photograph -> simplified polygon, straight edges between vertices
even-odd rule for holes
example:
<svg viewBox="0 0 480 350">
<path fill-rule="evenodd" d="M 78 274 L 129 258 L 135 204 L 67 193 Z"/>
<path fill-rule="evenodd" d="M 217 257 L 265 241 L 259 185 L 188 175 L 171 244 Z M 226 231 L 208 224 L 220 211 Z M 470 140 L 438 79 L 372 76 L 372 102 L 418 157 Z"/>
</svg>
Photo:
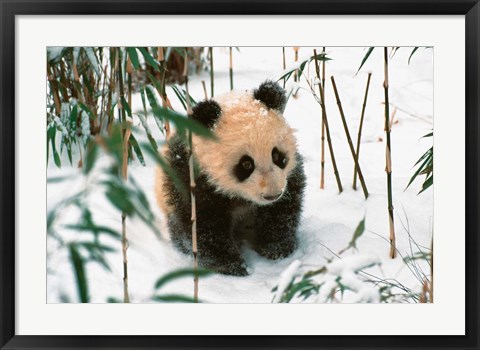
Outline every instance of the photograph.
<svg viewBox="0 0 480 350">
<path fill-rule="evenodd" d="M 47 229 L 46 248 L 46 295 L 48 304 L 77 303 L 216 303 L 220 304 L 319 303 L 389 303 L 434 303 L 434 135 L 434 46 L 321 46 L 314 46 L 112 47 L 46 46 L 45 100 Z"/>
</svg>

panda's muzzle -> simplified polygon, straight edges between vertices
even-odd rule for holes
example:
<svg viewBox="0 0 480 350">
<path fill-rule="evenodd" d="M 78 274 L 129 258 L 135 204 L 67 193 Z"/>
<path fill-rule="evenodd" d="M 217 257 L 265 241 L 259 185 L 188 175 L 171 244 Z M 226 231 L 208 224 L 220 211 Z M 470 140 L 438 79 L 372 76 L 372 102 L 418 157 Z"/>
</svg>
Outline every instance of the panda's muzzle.
<svg viewBox="0 0 480 350">
<path fill-rule="evenodd" d="M 262 194 L 262 198 L 268 201 L 274 201 L 280 198 L 283 193 L 284 192 L 280 192 L 280 193 L 273 195 L 268 195 Z"/>
</svg>

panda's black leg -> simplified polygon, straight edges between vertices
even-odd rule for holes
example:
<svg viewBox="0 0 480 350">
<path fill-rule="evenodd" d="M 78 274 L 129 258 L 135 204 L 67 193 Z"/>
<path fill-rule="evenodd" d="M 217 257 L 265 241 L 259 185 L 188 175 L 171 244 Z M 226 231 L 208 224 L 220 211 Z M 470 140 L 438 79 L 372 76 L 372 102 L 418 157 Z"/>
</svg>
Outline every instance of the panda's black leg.
<svg viewBox="0 0 480 350">
<path fill-rule="evenodd" d="M 192 250 L 191 239 L 191 231 L 189 235 L 186 229 L 185 231 L 175 215 L 171 215 L 168 220 L 168 224 L 171 236 L 170 236 L 173 243 L 182 253 L 187 254 L 191 254 Z"/>
<path fill-rule="evenodd" d="M 293 253 L 297 246 L 296 233 L 299 220 L 299 213 L 292 207 L 292 211 L 288 210 L 289 205 L 272 205 L 259 208 L 256 221 L 255 230 L 255 236 L 254 249 L 261 255 L 270 259 L 275 259 L 284 258 Z"/>
<path fill-rule="evenodd" d="M 231 233 L 232 229 L 231 220 L 225 213 L 216 212 L 210 208 L 210 210 L 198 209 L 197 218 L 197 241 L 198 255 L 200 266 L 217 271 L 217 272 L 230 275 L 243 276 L 248 275 L 245 263 L 233 238 Z M 169 225 L 172 241 L 179 250 L 186 254 L 192 254 L 192 243 L 191 222 L 187 216 L 183 216 L 183 220 L 178 217 L 174 216 L 169 218 Z"/>
<path fill-rule="evenodd" d="M 212 269 L 223 274 L 242 276 L 248 275 L 246 265 L 232 236 L 231 219 L 224 213 L 216 213 L 212 215 L 202 215 L 201 211 L 197 216 L 197 234 L 199 261 L 202 266 Z"/>
</svg>

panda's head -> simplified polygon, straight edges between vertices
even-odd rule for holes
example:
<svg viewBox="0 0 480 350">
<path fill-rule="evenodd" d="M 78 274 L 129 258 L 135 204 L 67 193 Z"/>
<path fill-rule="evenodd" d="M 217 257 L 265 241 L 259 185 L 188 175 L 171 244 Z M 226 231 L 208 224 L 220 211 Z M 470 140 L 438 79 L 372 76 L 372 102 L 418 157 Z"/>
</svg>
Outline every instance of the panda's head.
<svg viewBox="0 0 480 350">
<path fill-rule="evenodd" d="M 280 198 L 285 192 L 288 176 L 295 166 L 296 158 L 296 141 L 292 130 L 286 122 L 282 114 L 286 101 L 285 91 L 276 83 L 267 80 L 252 92 L 232 92 L 214 99 L 198 103 L 193 110 L 193 118 L 213 130 L 217 137 L 217 141 L 194 137 L 194 154 L 202 170 L 207 176 L 209 181 L 221 192 L 231 197 L 240 197 L 254 202 L 261 205 L 266 205 L 274 202 Z"/>
</svg>

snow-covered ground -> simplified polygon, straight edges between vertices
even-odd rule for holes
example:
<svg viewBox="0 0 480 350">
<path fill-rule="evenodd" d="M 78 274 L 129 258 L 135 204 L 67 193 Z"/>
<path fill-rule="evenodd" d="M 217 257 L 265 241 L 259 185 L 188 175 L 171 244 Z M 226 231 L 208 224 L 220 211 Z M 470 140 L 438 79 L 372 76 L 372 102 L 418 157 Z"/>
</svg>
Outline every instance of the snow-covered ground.
<svg viewBox="0 0 480 350">
<path fill-rule="evenodd" d="M 398 281 L 414 291 L 420 290 L 421 286 L 413 271 L 401 259 L 417 251 L 416 245 L 430 249 L 433 230 L 433 187 L 417 196 L 423 178 L 405 190 L 417 159 L 431 146 L 432 138 L 420 139 L 433 129 L 433 49 L 419 49 L 408 63 L 412 48 L 400 48 L 390 62 L 390 91 L 391 111 L 398 107 L 391 133 L 393 189 L 398 258 L 393 260 L 389 258 L 387 196 L 385 161 L 383 66 L 383 49 L 376 48 L 359 73 L 355 75 L 367 48 L 357 47 L 353 48 L 333 47 L 326 50 L 332 60 L 327 63 L 327 76 L 334 75 L 354 145 L 356 141 L 367 76 L 367 72 L 373 72 L 363 128 L 360 156 L 360 163 L 370 195 L 366 201 L 359 185 L 357 191 L 351 189 L 354 165 L 335 100 L 331 83 L 327 80 L 326 104 L 333 145 L 344 192 L 339 195 L 327 147 L 325 142 L 325 189 L 320 190 L 320 152 L 321 108 L 308 90 L 300 89 L 296 98 L 290 98 L 284 114 L 290 124 L 296 131 L 300 151 L 304 158 L 308 184 L 305 194 L 304 210 L 298 235 L 299 247 L 292 256 L 280 261 L 267 260 L 245 246 L 243 254 L 252 272 L 248 277 L 235 277 L 215 275 L 200 280 L 199 294 L 202 301 L 218 303 L 271 303 L 275 294 L 270 290 L 278 284 L 283 271 L 291 264 L 301 272 L 323 265 L 349 243 L 359 222 L 365 217 L 366 230 L 357 243 L 358 253 L 350 249 L 344 256 L 353 254 L 379 261 L 381 265 L 368 270 L 379 278 Z M 180 268 L 191 267 L 193 259 L 178 252 L 167 240 L 160 238 L 149 228 L 138 220 L 128 220 L 127 225 L 130 246 L 128 250 L 129 288 L 132 302 L 141 303 L 152 302 L 155 281 L 166 273 Z M 234 50 L 234 89 L 252 89 L 267 78 L 278 79 L 282 74 L 282 48 L 250 48 L 244 47 L 238 52 Z M 48 302 L 78 302 L 72 267 L 66 249 L 59 249 L 55 240 L 47 239 Z M 108 242 L 118 247 L 117 252 L 106 254 L 112 272 L 107 272 L 96 264 L 87 264 L 87 272 L 91 302 L 102 303 L 111 297 L 121 300 L 123 293 L 123 268 L 120 241 Z M 78 169 L 72 168 L 65 159 L 59 170 L 50 159 L 47 177 L 70 176 L 66 181 L 48 183 L 48 210 L 54 208 L 58 202 L 85 187 L 85 180 Z M 136 161 L 129 166 L 129 174 L 135 178 L 146 194 L 157 217 L 156 225 L 165 232 L 162 215 L 156 205 L 154 197 L 154 163 L 150 160 L 145 168 Z M 91 189 L 90 200 L 96 223 L 121 230 L 120 214 L 112 208 L 101 192 Z M 229 91 L 228 49 L 215 47 L 215 95 Z M 59 233 L 68 240 L 77 238 L 80 233 L 60 229 L 62 224 L 75 223 L 79 214 L 72 208 L 60 213 L 56 226 Z M 193 281 L 189 278 L 184 278 L 165 286 L 164 293 L 193 295 Z M 208 71 L 190 78 L 190 92 L 197 101 L 203 98 L 202 79 L 209 85 Z M 140 95 L 135 95 L 132 110 L 142 110 Z M 312 54 L 311 48 L 300 48 L 300 59 Z M 287 48 L 287 66 L 293 63 L 293 49 Z M 183 112 L 174 94 L 169 93 L 174 107 Z M 430 270 L 424 260 L 420 266 L 428 277 Z M 343 302 L 351 302 L 358 299 L 346 296 Z M 308 87 L 303 77 L 299 87 Z M 314 74 L 313 63 L 310 68 L 310 79 Z M 140 125 L 139 119 L 134 119 L 135 125 Z M 100 157 L 99 163 L 107 161 Z M 287 87 L 293 84 L 292 78 Z"/>
</svg>

